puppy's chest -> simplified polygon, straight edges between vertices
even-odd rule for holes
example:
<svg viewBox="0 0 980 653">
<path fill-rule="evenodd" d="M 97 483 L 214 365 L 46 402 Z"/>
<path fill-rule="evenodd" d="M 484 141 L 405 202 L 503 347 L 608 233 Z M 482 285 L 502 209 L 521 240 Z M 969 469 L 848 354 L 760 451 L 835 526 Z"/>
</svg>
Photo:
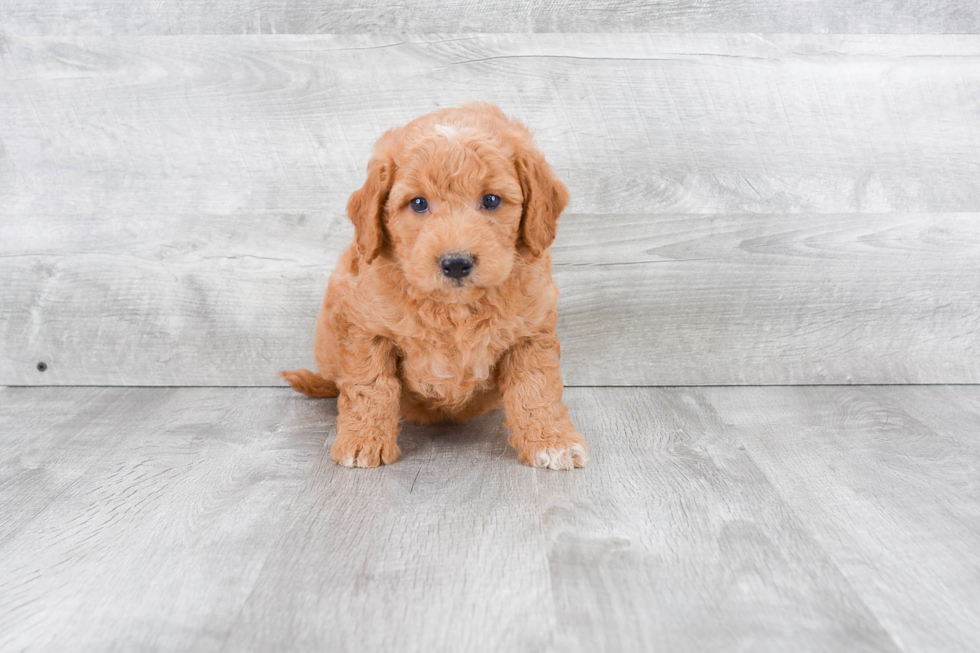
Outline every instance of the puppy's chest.
<svg viewBox="0 0 980 653">
<path fill-rule="evenodd" d="M 500 358 L 519 338 L 519 322 L 515 320 L 493 320 L 486 323 L 456 325 L 448 321 L 438 324 L 419 324 L 407 333 L 395 334 L 395 342 L 400 352 L 400 371 L 403 383 L 414 393 L 446 404 L 463 404 L 471 398 L 475 392 L 489 387 L 493 382 L 494 371 Z"/>
</svg>

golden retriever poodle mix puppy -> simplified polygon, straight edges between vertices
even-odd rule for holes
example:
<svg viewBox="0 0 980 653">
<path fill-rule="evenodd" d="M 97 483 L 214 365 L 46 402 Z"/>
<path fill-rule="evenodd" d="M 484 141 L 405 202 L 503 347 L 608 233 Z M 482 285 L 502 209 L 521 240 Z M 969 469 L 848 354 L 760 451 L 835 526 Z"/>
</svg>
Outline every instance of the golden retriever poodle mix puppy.
<svg viewBox="0 0 980 653">
<path fill-rule="evenodd" d="M 511 443 L 522 462 L 535 467 L 568 470 L 587 462 L 586 442 L 573 426 L 563 399 L 556 330 L 558 290 L 551 276 L 550 247 L 569 194 L 533 143 L 530 131 L 491 104 L 474 103 L 458 108 L 438 110 L 385 133 L 376 144 L 364 186 L 352 194 L 346 207 L 356 235 L 331 276 L 317 324 L 314 349 L 319 375 L 304 369 L 281 373 L 294 389 L 312 397 L 338 397 L 338 433 L 331 450 L 333 460 L 348 467 L 373 467 L 394 462 L 401 455 L 397 442 L 400 417 L 422 423 L 459 422 L 504 405 Z"/>
</svg>

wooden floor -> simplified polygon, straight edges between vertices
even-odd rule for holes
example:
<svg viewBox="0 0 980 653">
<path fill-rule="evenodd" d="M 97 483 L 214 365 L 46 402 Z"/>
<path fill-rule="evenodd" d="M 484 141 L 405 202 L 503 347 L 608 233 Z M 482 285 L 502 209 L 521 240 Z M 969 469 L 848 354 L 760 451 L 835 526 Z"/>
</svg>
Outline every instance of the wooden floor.
<svg viewBox="0 0 980 653">
<path fill-rule="evenodd" d="M 0 388 L 0 650 L 173 651 L 973 651 L 980 649 L 980 386 L 837 387 L 569 388 L 565 394 L 574 418 L 593 446 L 590 467 L 570 473 L 531 470 L 515 461 L 498 412 L 460 427 L 405 427 L 400 462 L 377 470 L 346 470 L 328 460 L 337 417 L 335 400 L 310 400 L 278 388 Z"/>
</svg>

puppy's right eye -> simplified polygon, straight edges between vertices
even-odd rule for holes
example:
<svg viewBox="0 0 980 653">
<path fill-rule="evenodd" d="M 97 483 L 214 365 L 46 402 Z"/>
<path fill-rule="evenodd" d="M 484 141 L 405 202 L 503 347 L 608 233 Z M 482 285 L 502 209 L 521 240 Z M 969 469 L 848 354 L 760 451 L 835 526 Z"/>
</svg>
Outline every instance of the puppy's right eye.
<svg viewBox="0 0 980 653">
<path fill-rule="evenodd" d="M 417 213 L 425 213 L 428 209 L 428 204 L 426 199 L 422 197 L 417 197 L 408 202 L 412 210 Z"/>
<path fill-rule="evenodd" d="M 488 194 L 483 197 L 482 202 L 483 207 L 488 210 L 495 210 L 500 206 L 501 202 L 501 198 L 498 196 L 492 194 Z"/>
</svg>

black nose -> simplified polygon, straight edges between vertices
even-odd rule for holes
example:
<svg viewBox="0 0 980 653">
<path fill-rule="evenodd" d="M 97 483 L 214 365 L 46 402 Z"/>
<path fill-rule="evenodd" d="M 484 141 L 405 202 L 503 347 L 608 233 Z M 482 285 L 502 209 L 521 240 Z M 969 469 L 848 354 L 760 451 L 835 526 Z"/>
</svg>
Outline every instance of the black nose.
<svg viewBox="0 0 980 653">
<path fill-rule="evenodd" d="M 443 274 L 448 277 L 455 280 L 459 280 L 469 275 L 474 265 L 474 261 L 473 257 L 467 254 L 449 254 L 440 259 L 440 264 Z"/>
</svg>

